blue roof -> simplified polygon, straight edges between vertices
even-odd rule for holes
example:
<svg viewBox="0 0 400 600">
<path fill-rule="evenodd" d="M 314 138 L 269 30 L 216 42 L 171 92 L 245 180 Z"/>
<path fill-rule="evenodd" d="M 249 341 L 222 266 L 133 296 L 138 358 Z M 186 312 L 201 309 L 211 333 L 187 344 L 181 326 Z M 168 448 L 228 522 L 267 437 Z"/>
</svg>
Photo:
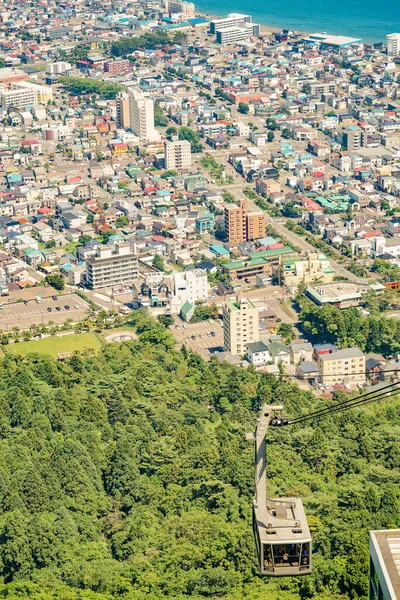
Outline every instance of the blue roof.
<svg viewBox="0 0 400 600">
<path fill-rule="evenodd" d="M 214 245 L 210 246 L 210 250 L 214 253 L 220 255 L 229 255 L 229 252 L 226 248 L 219 244 Z"/>
<path fill-rule="evenodd" d="M 258 240 L 258 242 L 261 244 L 259 245 L 268 246 L 277 242 L 276 241 L 273 237 L 269 236 L 266 237 Z"/>
</svg>

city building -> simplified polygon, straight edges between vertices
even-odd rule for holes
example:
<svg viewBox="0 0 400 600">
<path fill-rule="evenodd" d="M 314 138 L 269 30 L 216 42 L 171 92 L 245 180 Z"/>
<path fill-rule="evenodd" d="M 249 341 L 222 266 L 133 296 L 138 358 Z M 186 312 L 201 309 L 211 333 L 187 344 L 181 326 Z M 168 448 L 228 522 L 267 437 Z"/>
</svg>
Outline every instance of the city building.
<svg viewBox="0 0 400 600">
<path fill-rule="evenodd" d="M 370 554 L 369 593 L 368 600 L 398 600 L 400 597 L 400 566 L 399 562 L 400 548 L 400 529 L 394 529 L 390 530 L 382 530 L 370 531 L 370 544 L 369 542 Z"/>
<path fill-rule="evenodd" d="M 247 41 L 252 34 L 253 36 L 253 29 L 250 27 L 242 27 L 233 26 L 220 29 L 216 32 L 216 39 L 217 43 L 222 44 L 233 44 L 237 42 L 243 41 Z"/>
<path fill-rule="evenodd" d="M 209 285 L 207 275 L 207 271 L 202 269 L 192 270 L 174 274 L 174 282 L 173 286 L 174 294 L 174 300 L 180 307 L 187 302 L 194 305 L 196 301 L 206 302 L 208 300 L 209 290 Z"/>
<path fill-rule="evenodd" d="M 126 106 L 125 101 L 128 100 L 129 112 L 129 127 L 138 138 L 140 142 L 149 142 L 158 141 L 160 137 L 154 126 L 154 103 L 153 99 L 147 96 L 140 89 L 129 89 L 127 93 L 124 92 L 121 94 L 123 103 L 117 102 L 117 113 L 122 111 L 123 120 L 126 121 Z M 120 109 L 118 109 L 118 104 L 120 104 Z"/>
<path fill-rule="evenodd" d="M 17 108 L 35 104 L 46 104 L 53 99 L 53 92 L 51 87 L 40 85 L 26 81 L 18 81 L 10 84 L 10 89 L 7 89 L 0 92 L 0 103 L 3 108 L 7 108 L 11 106 Z"/>
<path fill-rule="evenodd" d="M 252 16 L 238 13 L 230 13 L 226 18 L 214 19 L 210 21 L 210 33 L 215 34 L 222 29 L 224 29 L 241 24 L 246 23 L 252 23 Z"/>
<path fill-rule="evenodd" d="M 191 145 L 189 141 L 183 140 L 177 141 L 165 141 L 165 168 L 173 170 L 176 169 L 180 170 L 190 168 L 191 164 Z"/>
<path fill-rule="evenodd" d="M 62 61 L 57 61 L 59 62 L 50 63 L 46 65 L 46 73 L 55 75 L 56 74 L 64 75 L 66 74 L 73 69 L 72 65 L 68 62 Z"/>
<path fill-rule="evenodd" d="M 350 152 L 355 152 L 364 146 L 364 133 L 361 129 L 354 125 L 350 125 L 349 127 L 342 132 L 342 143 L 346 150 Z"/>
<path fill-rule="evenodd" d="M 394 33 L 386 35 L 387 53 L 388 57 L 394 58 L 400 55 L 400 33 Z"/>
<path fill-rule="evenodd" d="M 329 283 L 333 281 L 334 271 L 330 264 L 329 260 L 325 255 L 314 252 L 310 252 L 305 260 L 294 258 L 284 258 L 281 256 L 278 264 L 274 267 L 273 272 L 275 277 L 280 283 L 285 285 L 291 292 L 295 292 L 297 288 L 300 284 L 308 284 L 312 282 L 325 283 Z"/>
<path fill-rule="evenodd" d="M 225 233 L 229 242 L 236 244 L 261 238 L 265 235 L 266 225 L 266 217 L 264 212 L 258 211 L 248 212 L 247 207 L 247 202 L 241 199 L 240 206 L 234 205 L 227 205 L 225 208 Z"/>
<path fill-rule="evenodd" d="M 115 253 L 110 245 L 101 245 L 96 248 L 96 255 L 86 258 L 86 283 L 88 287 L 95 289 L 115 286 L 118 284 L 132 284 L 133 281 L 138 278 L 138 263 L 137 256 L 131 252 L 131 247 L 128 243 L 118 242 L 115 245 Z"/>
<path fill-rule="evenodd" d="M 129 99 L 129 95 L 125 92 L 123 92 L 116 97 L 116 118 L 118 127 L 124 129 L 130 129 L 130 122 Z"/>
<path fill-rule="evenodd" d="M 259 313 L 257 308 L 253 305 L 251 301 L 245 298 L 238 298 L 234 299 L 229 299 L 223 306 L 223 315 L 224 345 L 225 351 L 229 351 L 232 355 L 241 355 L 246 353 L 247 345 L 251 343 L 259 341 Z"/>
<path fill-rule="evenodd" d="M 318 367 L 320 379 L 322 384 L 332 386 L 339 384 L 362 384 L 366 381 L 365 369 L 366 371 L 365 357 L 362 351 L 358 348 L 346 348 L 332 353 L 319 355 L 318 360 Z"/>
<path fill-rule="evenodd" d="M 171 15 L 178 14 L 182 15 L 186 19 L 195 17 L 195 4 L 191 2 L 187 2 L 179 0 L 167 0 L 166 4 L 166 8 Z"/>
<path fill-rule="evenodd" d="M 322 306 L 326 304 L 330 304 L 335 306 L 340 309 L 347 308 L 351 306 L 359 306 L 363 304 L 363 294 L 369 289 L 379 292 L 385 288 L 381 283 L 376 283 L 369 286 L 351 282 L 339 281 L 325 284 L 311 284 L 307 286 L 305 294 L 318 305 Z"/>
<path fill-rule="evenodd" d="M 117 60 L 108 61 L 104 63 L 104 71 L 112 75 L 124 74 L 130 71 L 132 67 L 130 61 L 127 59 L 121 59 Z"/>
</svg>

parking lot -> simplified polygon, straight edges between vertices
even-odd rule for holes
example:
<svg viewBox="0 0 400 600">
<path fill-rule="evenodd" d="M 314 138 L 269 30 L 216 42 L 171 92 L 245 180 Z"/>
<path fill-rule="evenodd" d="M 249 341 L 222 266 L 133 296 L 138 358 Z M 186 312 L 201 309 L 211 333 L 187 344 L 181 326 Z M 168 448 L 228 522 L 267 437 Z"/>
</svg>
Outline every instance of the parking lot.
<svg viewBox="0 0 400 600">
<path fill-rule="evenodd" d="M 7 332 L 14 327 L 22 329 L 27 329 L 34 324 L 48 324 L 51 320 L 56 324 L 62 324 L 70 317 L 74 322 L 78 322 L 86 316 L 89 306 L 86 301 L 75 294 L 64 294 L 58 296 L 54 301 L 52 297 L 42 298 L 40 304 L 33 300 L 25 301 L 28 303 L 20 302 L 7 304 L 3 301 L 3 307 L 0 311 L 0 329 Z M 71 307 L 67 310 L 65 306 Z M 40 291 L 35 292 L 40 295 Z"/>
<path fill-rule="evenodd" d="M 203 321 L 199 323 L 182 323 L 181 319 L 175 318 L 175 324 L 170 328 L 178 342 L 183 343 L 192 350 L 200 354 L 205 360 L 209 360 L 212 354 L 223 349 L 223 330 L 220 324 L 216 321 Z M 178 323 L 179 329 L 174 326 Z M 211 330 L 215 335 L 211 336 Z"/>
</svg>

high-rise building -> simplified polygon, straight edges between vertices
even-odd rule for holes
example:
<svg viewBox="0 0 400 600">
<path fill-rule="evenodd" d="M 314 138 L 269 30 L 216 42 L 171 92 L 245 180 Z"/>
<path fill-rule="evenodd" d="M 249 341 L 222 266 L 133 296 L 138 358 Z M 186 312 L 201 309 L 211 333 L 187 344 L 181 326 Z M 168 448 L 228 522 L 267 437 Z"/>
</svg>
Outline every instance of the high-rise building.
<svg viewBox="0 0 400 600">
<path fill-rule="evenodd" d="M 138 278 L 138 263 L 137 256 L 132 252 L 129 244 L 125 242 L 119 242 L 115 244 L 116 250 L 114 253 L 110 245 L 101 245 L 96 248 L 96 255 L 86 258 L 86 283 L 90 288 L 95 289 L 110 287 L 120 284 L 131 284 L 134 280 Z"/>
<path fill-rule="evenodd" d="M 266 225 L 266 215 L 261 211 L 256 211 L 248 212 L 247 207 L 247 202 L 242 199 L 240 206 L 234 205 L 228 205 L 225 209 L 225 233 L 230 243 L 240 243 L 257 239 L 265 235 Z"/>
<path fill-rule="evenodd" d="M 369 586 L 369 600 L 398 600 L 400 597 L 400 573 L 399 560 L 400 538 L 400 529 L 393 529 L 389 530 L 380 530 L 370 531 L 370 563 Z"/>
<path fill-rule="evenodd" d="M 350 126 L 345 130 L 343 131 L 342 136 L 342 144 L 348 152 L 354 152 L 358 150 L 364 146 L 364 133 L 361 129 L 354 125 L 355 126 Z"/>
<path fill-rule="evenodd" d="M 210 33 L 214 34 L 218 31 L 226 28 L 239 25 L 245 23 L 252 23 L 252 16 L 238 13 L 231 13 L 225 18 L 215 19 L 210 21 Z"/>
<path fill-rule="evenodd" d="M 160 137 L 154 126 L 154 103 L 153 99 L 144 95 L 140 90 L 134 89 L 130 89 L 128 92 L 129 101 L 130 125 L 133 132 L 142 142 L 157 141 Z"/>
<path fill-rule="evenodd" d="M 391 33 L 393 34 L 389 34 L 386 36 L 387 50 L 387 55 L 390 57 L 395 57 L 400 55 L 400 33 Z"/>
<path fill-rule="evenodd" d="M 131 129 L 134 134 L 138 137 L 141 142 L 147 142 L 158 141 L 160 137 L 154 126 L 154 104 L 153 99 L 147 96 L 140 89 L 129 89 L 128 92 L 122 92 L 117 98 L 117 121 L 119 126 L 127 129 Z"/>
<path fill-rule="evenodd" d="M 127 92 L 122 92 L 117 96 L 116 101 L 116 105 L 117 127 L 124 129 L 130 129 L 130 122 L 129 99 Z"/>
<path fill-rule="evenodd" d="M 165 165 L 166 169 L 183 169 L 191 167 L 191 145 L 189 141 L 183 140 L 177 141 L 169 141 L 165 142 Z"/>
<path fill-rule="evenodd" d="M 223 317 L 224 345 L 225 351 L 228 351 L 235 355 L 241 355 L 246 354 L 247 344 L 259 341 L 259 313 L 257 308 L 246 298 L 228 300 L 223 306 Z"/>
</svg>

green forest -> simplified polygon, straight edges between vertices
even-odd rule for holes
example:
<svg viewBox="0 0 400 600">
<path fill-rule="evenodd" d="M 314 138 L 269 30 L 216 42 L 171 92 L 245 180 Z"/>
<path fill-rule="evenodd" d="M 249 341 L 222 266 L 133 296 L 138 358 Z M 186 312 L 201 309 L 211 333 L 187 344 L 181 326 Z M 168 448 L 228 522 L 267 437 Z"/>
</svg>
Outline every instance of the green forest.
<svg viewBox="0 0 400 600">
<path fill-rule="evenodd" d="M 303 415 L 323 402 L 284 379 L 257 374 L 252 366 L 244 370 L 213 359 L 208 363 L 184 347 L 178 351 L 170 331 L 140 310 L 129 317 L 139 336 L 133 341 L 103 346 L 99 353 L 77 353 L 62 363 L 37 354 L 21 357 L 6 353 L 0 362 L 0 598 L 45 600 L 157 600 L 161 598 L 198 600 L 221 598 L 225 600 L 351 600 L 367 598 L 368 530 L 399 526 L 400 440 L 400 405 L 392 399 L 305 424 L 271 430 L 268 445 L 269 495 L 301 495 L 314 539 L 313 575 L 301 578 L 264 579 L 258 576 L 251 529 L 251 502 L 253 494 L 254 450 L 243 434 L 254 429 L 261 402 L 284 403 L 287 416 Z M 340 401 L 340 392 L 332 402 Z"/>
</svg>

